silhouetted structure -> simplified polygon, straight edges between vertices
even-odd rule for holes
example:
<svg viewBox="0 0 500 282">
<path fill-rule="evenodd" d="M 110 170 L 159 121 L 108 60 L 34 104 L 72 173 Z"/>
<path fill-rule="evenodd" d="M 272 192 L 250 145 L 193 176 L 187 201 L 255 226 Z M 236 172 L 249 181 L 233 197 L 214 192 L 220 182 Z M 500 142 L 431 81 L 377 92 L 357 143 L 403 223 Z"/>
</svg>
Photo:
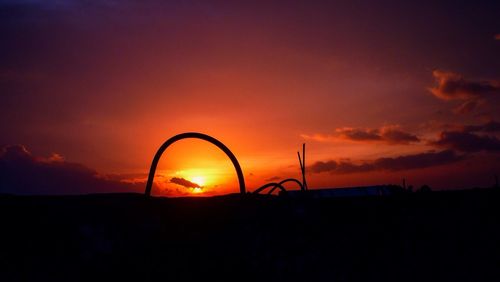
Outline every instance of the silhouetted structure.
<svg viewBox="0 0 500 282">
<path fill-rule="evenodd" d="M 286 193 L 287 192 L 285 188 L 283 187 L 282 183 L 270 182 L 272 183 L 268 183 L 262 186 L 253 192 L 255 194 L 259 194 L 259 193 L 267 188 L 273 187 L 272 188 L 268 194 L 271 194 L 275 189 L 279 188 L 281 191 Z"/>
<path fill-rule="evenodd" d="M 285 193 L 287 192 L 283 185 L 285 183 L 290 182 L 294 182 L 298 184 L 301 192 L 308 190 L 307 187 L 305 176 L 305 142 L 302 147 L 303 150 L 302 155 L 302 159 L 299 151 L 297 153 L 302 176 L 302 182 L 294 178 L 290 178 L 283 180 L 278 183 L 274 182 L 268 183 L 260 187 L 253 192 L 254 194 L 258 194 L 262 191 L 268 188 L 271 188 L 268 193 L 268 194 L 272 194 L 275 190 L 279 188 L 281 190 L 280 194 Z"/>
<path fill-rule="evenodd" d="M 304 191 L 304 187 L 302 183 L 296 179 L 292 178 L 291 178 L 280 181 L 279 183 L 274 182 L 268 183 L 255 190 L 254 193 L 257 194 L 266 189 L 267 188 L 272 187 L 268 193 L 268 194 L 272 194 L 275 190 L 279 188 L 282 192 L 286 192 L 286 190 L 283 185 L 285 183 L 290 182 L 294 182 L 298 184 L 300 188 L 301 191 Z"/>
<path fill-rule="evenodd" d="M 193 132 L 189 132 L 176 135 L 172 137 L 162 144 L 156 153 L 154 157 L 151 165 L 147 183 L 146 185 L 145 194 L 146 196 L 150 196 L 154 177 L 157 165 L 162 155 L 167 148 L 172 144 L 178 141 L 183 139 L 187 139 L 191 138 L 204 140 L 209 142 L 215 145 L 219 148 L 229 157 L 235 168 L 237 175 L 239 183 L 240 189 L 240 194 L 244 195 L 246 192 L 245 183 L 242 170 L 236 158 L 232 152 L 223 143 L 216 139 L 208 135 L 200 133 Z"/>
<path fill-rule="evenodd" d="M 305 154 L 305 143 L 303 143 L 302 149 L 302 160 L 299 152 L 297 152 L 301 169 L 302 177 L 302 187 L 304 190 L 308 190 L 308 187 L 306 182 L 305 173 L 305 163 L 306 159 Z"/>
</svg>

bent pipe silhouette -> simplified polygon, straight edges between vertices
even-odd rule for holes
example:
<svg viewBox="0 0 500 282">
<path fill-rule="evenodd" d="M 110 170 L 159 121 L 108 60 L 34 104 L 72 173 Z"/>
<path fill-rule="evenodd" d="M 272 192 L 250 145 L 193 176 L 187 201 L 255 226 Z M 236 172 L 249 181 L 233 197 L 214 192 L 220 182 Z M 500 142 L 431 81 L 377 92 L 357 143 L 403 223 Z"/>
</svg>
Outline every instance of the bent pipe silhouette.
<svg viewBox="0 0 500 282">
<path fill-rule="evenodd" d="M 282 185 L 287 182 L 296 182 L 299 186 L 301 190 L 301 191 L 305 191 L 305 188 L 302 183 L 298 180 L 293 178 L 288 178 L 290 179 L 286 179 L 279 182 L 278 184 Z M 274 186 L 268 193 L 268 194 L 272 194 L 278 187 L 279 186 Z"/>
<path fill-rule="evenodd" d="M 253 192 L 253 194 L 258 194 L 263 190 L 269 187 L 277 187 L 282 191 L 286 193 L 287 192 L 285 188 L 284 188 L 282 184 L 274 182 L 270 182 L 272 183 L 268 183 L 262 186 Z"/>
<path fill-rule="evenodd" d="M 238 161 L 233 153 L 223 143 L 216 139 L 208 135 L 200 133 L 194 132 L 189 132 L 185 133 L 179 134 L 172 137 L 163 143 L 156 153 L 153 159 L 150 169 L 145 191 L 145 196 L 150 196 L 154 177 L 157 166 L 160 159 L 165 150 L 172 144 L 180 140 L 185 139 L 192 138 L 204 140 L 213 144 L 223 151 L 230 159 L 236 171 L 239 183 L 240 189 L 240 194 L 244 195 L 246 192 L 245 183 L 242 170 L 240 166 Z"/>
</svg>

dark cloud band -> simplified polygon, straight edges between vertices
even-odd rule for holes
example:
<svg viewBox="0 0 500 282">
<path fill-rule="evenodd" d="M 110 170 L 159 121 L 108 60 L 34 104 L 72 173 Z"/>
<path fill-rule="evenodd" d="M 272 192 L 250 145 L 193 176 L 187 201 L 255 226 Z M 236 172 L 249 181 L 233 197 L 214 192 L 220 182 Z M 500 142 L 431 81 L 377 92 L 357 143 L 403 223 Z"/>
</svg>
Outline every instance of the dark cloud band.
<svg viewBox="0 0 500 282">
<path fill-rule="evenodd" d="M 314 163 L 309 170 L 316 173 L 327 172 L 339 174 L 360 173 L 365 172 L 386 170 L 389 171 L 396 171 L 425 168 L 454 163 L 464 158 L 451 150 L 445 150 L 438 152 L 428 152 L 410 155 L 406 155 L 392 158 L 387 157 L 375 159 L 376 160 L 360 163 L 356 163 L 349 161 L 339 161 L 331 160 L 325 162 L 321 161 Z"/>
<path fill-rule="evenodd" d="M 143 183 L 134 184 L 110 179 L 83 165 L 76 163 L 66 162 L 61 156 L 56 154 L 48 158 L 37 157 L 32 155 L 23 145 L 10 145 L 1 149 L 0 154 L 0 193 L 23 194 L 77 194 L 100 193 L 125 192 L 142 192 L 143 188 Z"/>
</svg>

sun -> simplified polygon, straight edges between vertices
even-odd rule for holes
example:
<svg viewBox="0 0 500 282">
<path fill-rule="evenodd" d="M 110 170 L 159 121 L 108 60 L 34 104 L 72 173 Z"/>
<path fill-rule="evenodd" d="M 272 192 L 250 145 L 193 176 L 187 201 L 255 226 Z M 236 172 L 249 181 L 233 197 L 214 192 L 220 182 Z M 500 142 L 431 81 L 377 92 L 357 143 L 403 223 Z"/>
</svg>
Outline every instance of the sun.
<svg viewBox="0 0 500 282">
<path fill-rule="evenodd" d="M 205 177 L 201 176 L 193 176 L 195 177 L 191 177 L 190 181 L 194 183 L 200 185 L 198 186 L 203 187 L 205 184 Z"/>
<path fill-rule="evenodd" d="M 194 187 L 196 188 L 193 188 L 192 193 L 196 194 L 204 192 L 203 191 L 203 189 L 198 187 Z"/>
</svg>

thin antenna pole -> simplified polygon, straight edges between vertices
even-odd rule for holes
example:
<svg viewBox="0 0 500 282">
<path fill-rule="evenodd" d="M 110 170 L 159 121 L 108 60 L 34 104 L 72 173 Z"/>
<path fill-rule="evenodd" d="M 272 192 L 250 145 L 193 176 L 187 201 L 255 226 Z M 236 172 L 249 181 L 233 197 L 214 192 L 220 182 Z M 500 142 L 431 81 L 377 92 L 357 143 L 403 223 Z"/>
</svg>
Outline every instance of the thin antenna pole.
<svg viewBox="0 0 500 282">
<path fill-rule="evenodd" d="M 299 152 L 297 152 L 298 157 L 299 161 L 299 164 L 302 172 L 302 164 L 301 157 Z"/>
<path fill-rule="evenodd" d="M 305 170 L 306 157 L 305 152 L 305 143 L 303 143 L 303 154 L 302 169 L 303 185 L 305 190 L 309 190 L 308 189 L 305 176 L 306 171 Z"/>
<path fill-rule="evenodd" d="M 298 155 L 299 163 L 302 176 L 304 172 L 303 171 L 303 163 L 301 157 L 300 152 L 297 152 L 297 157 Z M 301 184 L 302 187 L 301 188 L 302 192 L 303 191 L 307 190 L 306 189 L 303 182 Z"/>
<path fill-rule="evenodd" d="M 304 191 L 308 189 L 305 176 L 305 142 L 302 147 L 302 159 L 299 150 L 297 153 L 298 158 L 302 176 L 302 188 Z"/>
</svg>

